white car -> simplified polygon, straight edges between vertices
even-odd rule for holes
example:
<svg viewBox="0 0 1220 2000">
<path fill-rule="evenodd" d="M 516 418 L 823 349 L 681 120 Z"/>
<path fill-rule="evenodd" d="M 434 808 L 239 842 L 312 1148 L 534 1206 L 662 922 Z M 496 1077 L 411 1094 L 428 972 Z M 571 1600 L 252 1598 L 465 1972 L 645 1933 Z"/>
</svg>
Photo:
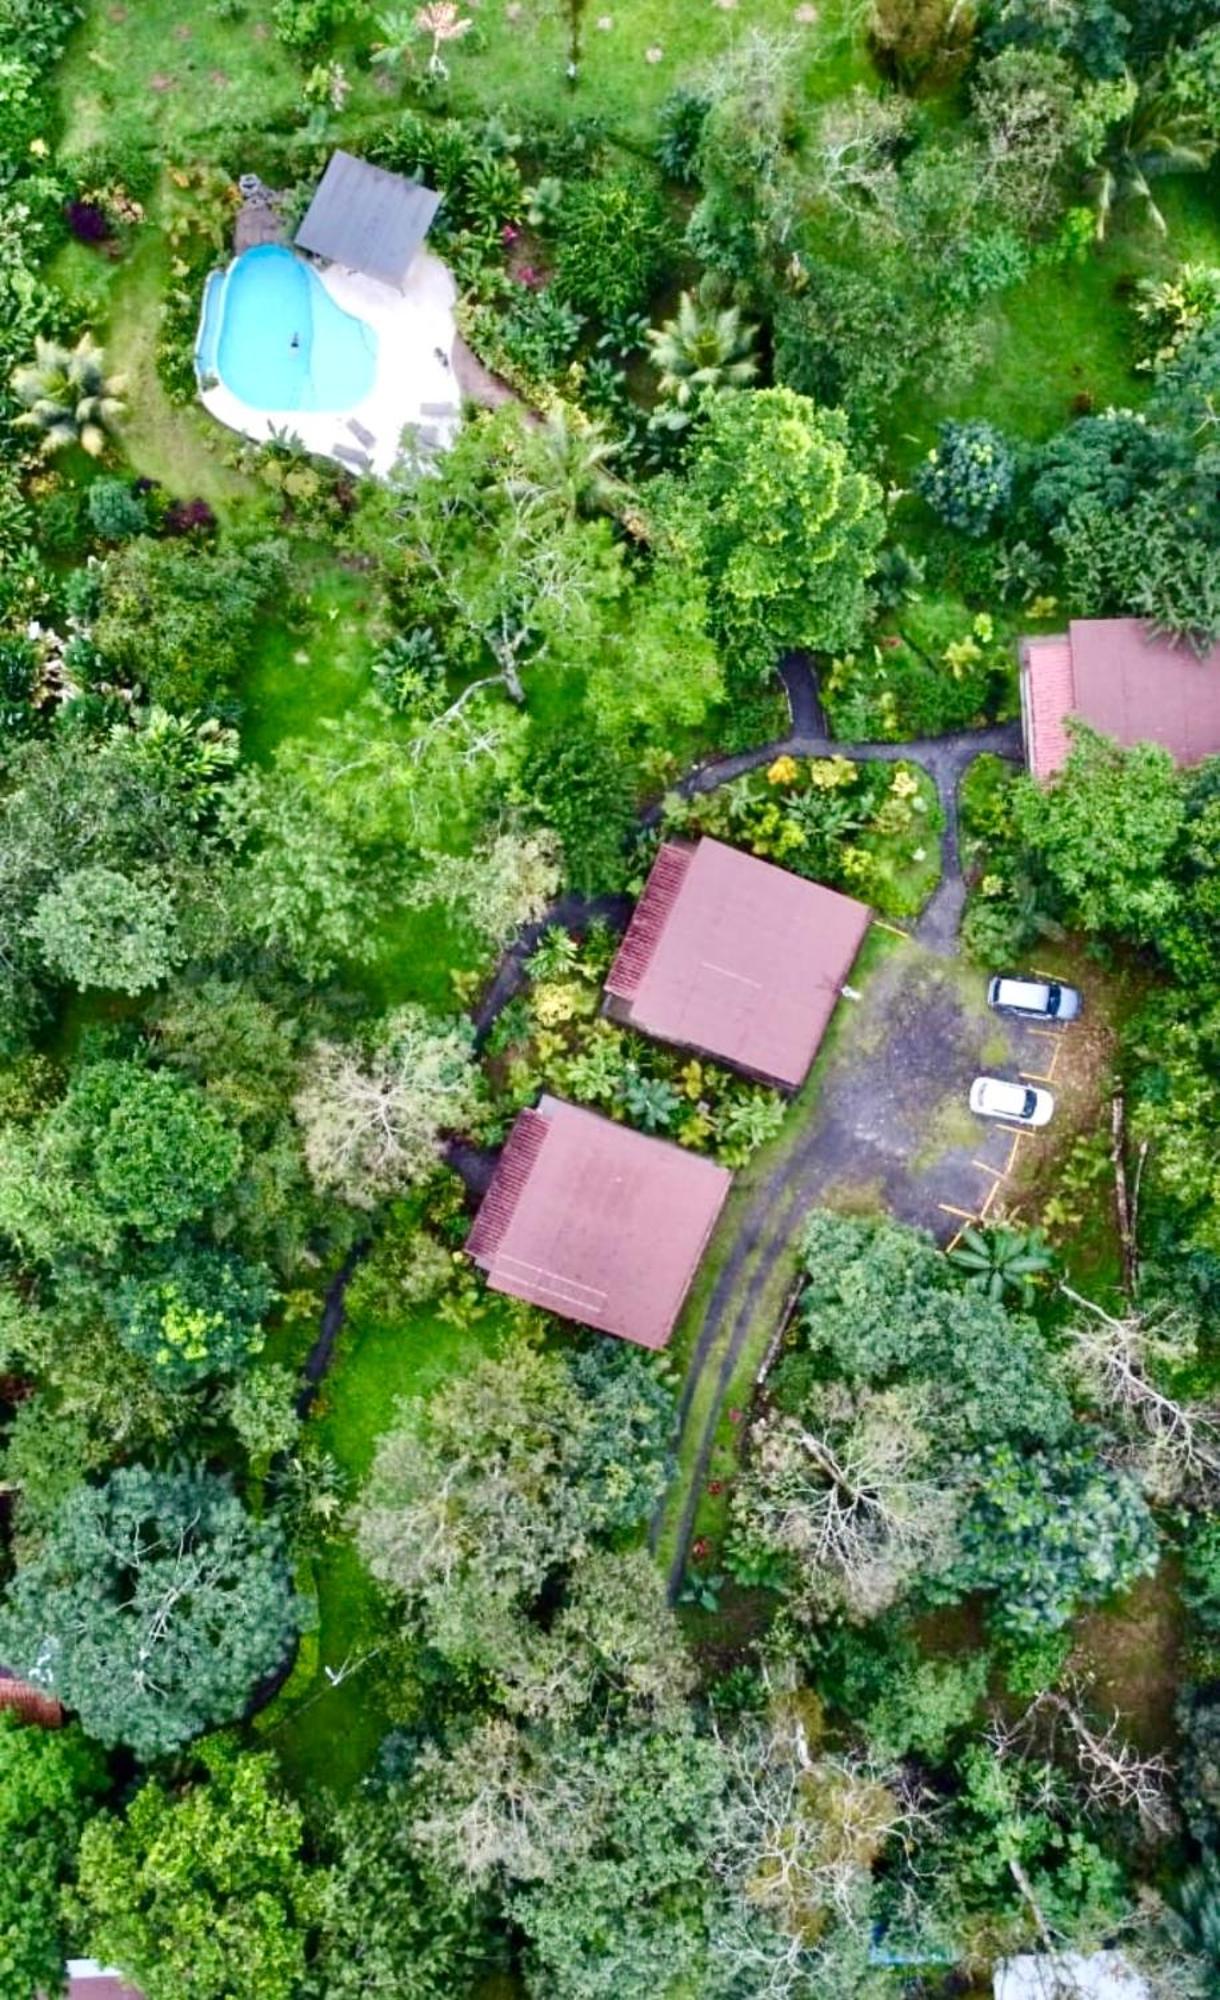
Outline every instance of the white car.
<svg viewBox="0 0 1220 2000">
<path fill-rule="evenodd" d="M 987 995 L 989 1005 L 1000 1012 L 1028 1018 L 1065 1023 L 1075 1020 L 1081 1011 L 1081 996 L 1078 989 L 1066 983 L 1044 978 L 1033 978 L 1016 975 L 998 975 L 989 980 Z"/>
<path fill-rule="evenodd" d="M 1008 1121 L 1033 1127 L 1041 1127 L 1048 1123 L 1054 1111 L 1054 1097 L 1050 1091 L 1025 1084 L 988 1076 L 977 1076 L 971 1086 L 969 1100 L 971 1110 L 980 1116 Z"/>
</svg>

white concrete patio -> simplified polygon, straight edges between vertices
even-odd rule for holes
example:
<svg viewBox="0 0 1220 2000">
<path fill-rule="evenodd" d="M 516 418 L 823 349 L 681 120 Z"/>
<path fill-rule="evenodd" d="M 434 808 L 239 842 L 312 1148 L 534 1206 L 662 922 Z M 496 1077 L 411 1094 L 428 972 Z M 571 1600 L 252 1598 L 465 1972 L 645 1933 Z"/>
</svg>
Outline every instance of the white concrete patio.
<svg viewBox="0 0 1220 2000">
<path fill-rule="evenodd" d="M 427 452 L 449 446 L 460 423 L 460 390 L 453 370 L 456 288 L 450 272 L 440 259 L 423 249 L 415 256 L 402 291 L 338 266 L 313 265 L 314 272 L 339 307 L 367 323 L 377 335 L 377 371 L 371 391 L 347 411 L 257 410 L 217 381 L 200 390 L 200 400 L 211 415 L 227 427 L 261 444 L 278 435 L 292 436 L 311 454 L 330 458 L 352 470 L 386 477 L 413 439 Z"/>
</svg>

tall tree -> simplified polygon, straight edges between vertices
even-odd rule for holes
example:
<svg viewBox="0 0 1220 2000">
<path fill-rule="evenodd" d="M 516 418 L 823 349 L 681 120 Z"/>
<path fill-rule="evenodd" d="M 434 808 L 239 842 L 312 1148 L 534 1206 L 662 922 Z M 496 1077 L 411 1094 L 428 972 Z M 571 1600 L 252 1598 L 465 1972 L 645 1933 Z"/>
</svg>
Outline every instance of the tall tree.
<svg viewBox="0 0 1220 2000">
<path fill-rule="evenodd" d="M 74 1901 L 80 1932 L 94 1953 L 136 1980 L 146 2000 L 180 2000 L 188 1993 L 200 2000 L 294 2000 L 302 1992 L 308 1939 L 319 1906 L 318 1885 L 302 1859 L 303 1819 L 300 1807 L 283 1796 L 272 1757 L 245 1754 L 223 1738 L 212 1739 L 200 1751 L 206 1779 L 173 1790 L 150 1778 L 135 1792 L 122 1818 L 104 1814 L 88 1825 L 81 1844 L 78 1888 Z"/>
<path fill-rule="evenodd" d="M 698 555 L 708 581 L 713 622 L 733 670 L 762 679 L 787 647 L 842 651 L 860 642 L 872 602 L 867 586 L 885 530 L 881 493 L 874 480 L 851 465 L 845 417 L 787 389 L 769 389 L 714 399 L 699 433 L 686 481 L 671 484 L 664 507 L 675 532 Z"/>
<path fill-rule="evenodd" d="M 202 1730 L 237 1717 L 259 1678 L 279 1666 L 298 1629 L 298 1612 L 278 1534 L 270 1522 L 255 1522 L 223 1481 L 208 1473 L 162 1473 L 137 1466 L 117 1469 L 100 1486 L 79 1486 L 61 1505 L 37 1554 L 19 1569 L 0 1608 L 0 1658 L 78 1711 L 87 1730 L 105 1744 L 127 1744 L 145 1759 L 174 1751 Z"/>
</svg>

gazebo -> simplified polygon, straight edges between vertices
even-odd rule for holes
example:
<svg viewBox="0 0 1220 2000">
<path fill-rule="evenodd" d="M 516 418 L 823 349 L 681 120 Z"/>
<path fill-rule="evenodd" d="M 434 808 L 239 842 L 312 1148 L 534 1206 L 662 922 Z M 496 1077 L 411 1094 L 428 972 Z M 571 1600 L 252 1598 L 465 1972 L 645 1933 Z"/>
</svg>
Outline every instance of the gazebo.
<svg viewBox="0 0 1220 2000">
<path fill-rule="evenodd" d="M 334 151 L 294 239 L 296 247 L 324 261 L 361 274 L 401 292 L 415 258 L 422 247 L 441 201 L 439 193 L 403 176 L 371 164 L 341 150 Z"/>
</svg>

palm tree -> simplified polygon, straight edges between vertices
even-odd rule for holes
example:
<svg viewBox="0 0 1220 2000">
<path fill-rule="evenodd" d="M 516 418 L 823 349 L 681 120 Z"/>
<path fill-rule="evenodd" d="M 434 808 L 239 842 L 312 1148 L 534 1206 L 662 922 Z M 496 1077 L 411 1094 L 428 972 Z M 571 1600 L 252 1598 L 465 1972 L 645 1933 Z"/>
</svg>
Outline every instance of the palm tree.
<svg viewBox="0 0 1220 2000">
<path fill-rule="evenodd" d="M 757 362 L 752 351 L 757 327 L 742 324 L 738 308 L 705 309 L 691 293 L 682 292 L 676 317 L 647 332 L 651 360 L 660 373 L 659 394 L 666 408 L 654 420 L 667 428 L 682 429 L 690 422 L 694 405 L 704 393 L 721 393 L 746 387 L 757 375 Z"/>
<path fill-rule="evenodd" d="M 1167 223 L 1153 195 L 1151 181 L 1170 173 L 1207 171 L 1215 154 L 1214 121 L 1181 98 L 1163 78 L 1155 77 L 1134 96 L 1128 116 L 1110 135 L 1094 176 L 1097 241 L 1105 240 L 1112 212 L 1128 199 L 1142 202 L 1153 225 L 1162 236 L 1167 232 Z"/>
<path fill-rule="evenodd" d="M 967 1288 L 983 1292 L 991 1300 L 999 1302 L 1007 1291 L 1017 1292 L 1022 1303 L 1028 1305 L 1033 1297 L 1036 1280 L 1052 1267 L 1054 1260 L 1039 1231 L 1026 1231 L 1000 1226 L 981 1231 L 969 1226 L 963 1232 L 958 1246 L 950 1254 L 950 1260 L 964 1275 Z"/>
<path fill-rule="evenodd" d="M 539 497 L 558 501 L 569 518 L 601 512 L 614 513 L 630 496 L 630 488 L 610 471 L 610 464 L 623 447 L 608 435 L 602 425 L 573 416 L 566 406 L 560 403 L 530 435 L 529 474 L 519 485 Z"/>
<path fill-rule="evenodd" d="M 34 361 L 16 370 L 10 380 L 14 392 L 24 408 L 13 424 L 41 434 L 41 451 L 48 456 L 76 443 L 92 456 L 99 457 L 124 408 L 121 396 L 126 380 L 121 376 L 106 377 L 104 352 L 87 332 L 72 349 L 37 336 Z"/>
</svg>

